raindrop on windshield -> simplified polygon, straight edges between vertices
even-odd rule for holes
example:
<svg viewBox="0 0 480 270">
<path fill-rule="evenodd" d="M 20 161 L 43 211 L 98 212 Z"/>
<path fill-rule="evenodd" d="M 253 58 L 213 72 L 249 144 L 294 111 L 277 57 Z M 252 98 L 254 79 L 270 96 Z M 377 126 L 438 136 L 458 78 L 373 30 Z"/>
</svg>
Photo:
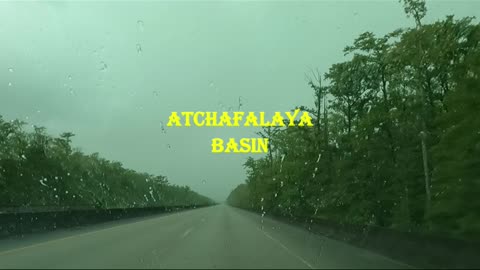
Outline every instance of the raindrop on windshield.
<svg viewBox="0 0 480 270">
<path fill-rule="evenodd" d="M 209 81 L 209 86 L 212 87 L 214 86 L 214 82 L 213 81 Z"/>
<path fill-rule="evenodd" d="M 142 48 L 140 43 L 137 43 L 136 45 L 137 53 L 142 53 Z"/>
<path fill-rule="evenodd" d="M 205 184 L 206 184 L 206 180 L 203 180 L 202 183 Z"/>
<path fill-rule="evenodd" d="M 72 76 L 70 74 L 68 77 L 69 80 L 72 80 Z"/>
<path fill-rule="evenodd" d="M 102 71 L 106 71 L 108 67 L 106 63 L 103 61 L 101 61 L 100 64 L 100 70 Z"/>
<path fill-rule="evenodd" d="M 137 27 L 140 32 L 143 32 L 144 30 L 144 22 L 142 20 L 138 20 L 137 23 Z"/>
<path fill-rule="evenodd" d="M 47 179 L 40 179 L 39 181 L 41 185 L 48 187 L 48 185 L 44 182 L 47 182 Z"/>
<path fill-rule="evenodd" d="M 14 71 L 13 68 L 8 68 L 9 73 L 10 72 L 13 72 Z"/>
<path fill-rule="evenodd" d="M 166 130 L 163 122 L 161 120 L 160 123 L 160 127 L 163 134 L 166 134 Z"/>
<path fill-rule="evenodd" d="M 8 86 L 11 87 L 12 85 L 11 81 L 10 83 L 9 81 Z"/>
<path fill-rule="evenodd" d="M 239 102 L 238 107 L 239 112 L 240 110 L 243 105 L 242 99 L 244 99 L 240 96 L 239 95 L 238 104 Z"/>
</svg>

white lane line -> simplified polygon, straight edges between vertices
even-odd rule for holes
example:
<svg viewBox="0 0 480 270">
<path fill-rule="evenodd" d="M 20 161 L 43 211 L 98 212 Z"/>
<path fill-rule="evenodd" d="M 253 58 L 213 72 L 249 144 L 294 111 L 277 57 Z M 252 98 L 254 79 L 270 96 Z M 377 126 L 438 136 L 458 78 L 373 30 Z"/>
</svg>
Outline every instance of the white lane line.
<svg viewBox="0 0 480 270">
<path fill-rule="evenodd" d="M 190 228 L 188 229 L 182 234 L 181 238 L 186 238 L 184 237 L 188 236 L 189 233 L 190 235 L 190 233 L 193 229 L 194 228 Z"/>
<path fill-rule="evenodd" d="M 278 240 L 274 238 L 268 234 L 264 231 L 260 229 L 257 230 L 259 230 L 268 238 L 270 239 L 281 247 L 291 255 L 298 259 L 300 261 L 311 269 L 315 269 L 311 264 L 301 257 L 293 252 L 289 249 L 283 244 Z"/>
</svg>

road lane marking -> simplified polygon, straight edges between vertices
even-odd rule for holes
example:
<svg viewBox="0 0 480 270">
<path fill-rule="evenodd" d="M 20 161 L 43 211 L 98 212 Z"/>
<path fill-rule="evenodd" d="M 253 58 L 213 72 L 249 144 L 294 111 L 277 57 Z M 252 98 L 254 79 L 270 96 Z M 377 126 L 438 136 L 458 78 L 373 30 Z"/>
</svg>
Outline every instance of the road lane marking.
<svg viewBox="0 0 480 270">
<path fill-rule="evenodd" d="M 264 231 L 258 228 L 256 228 L 260 231 L 268 238 L 277 244 L 281 247 L 291 255 L 296 258 L 304 264 L 311 269 L 315 269 L 311 264 L 301 257 L 293 252 L 289 249 L 283 244 L 278 240 L 274 238 Z"/>
<path fill-rule="evenodd" d="M 187 235 L 188 237 L 188 235 L 193 229 L 194 228 L 190 228 L 188 229 L 182 234 L 181 238 L 185 238 Z"/>
</svg>

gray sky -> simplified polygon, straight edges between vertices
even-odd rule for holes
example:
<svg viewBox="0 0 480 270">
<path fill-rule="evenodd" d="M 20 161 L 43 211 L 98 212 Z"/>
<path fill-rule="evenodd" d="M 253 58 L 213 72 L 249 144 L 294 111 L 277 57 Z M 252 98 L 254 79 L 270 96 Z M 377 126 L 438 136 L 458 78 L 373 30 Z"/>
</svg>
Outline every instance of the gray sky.
<svg viewBox="0 0 480 270">
<path fill-rule="evenodd" d="M 0 115 L 7 119 L 19 118 L 32 124 L 44 126 L 55 136 L 64 131 L 75 132 L 73 144 L 87 153 L 98 152 L 105 158 L 122 162 L 124 166 L 139 171 L 168 176 L 172 183 L 190 186 L 195 190 L 214 199 L 223 200 L 236 185 L 244 181 L 245 175 L 242 165 L 248 156 L 244 154 L 212 154 L 209 146 L 213 137 L 228 138 L 256 137 L 252 128 L 168 128 L 166 135 L 161 132 L 161 122 L 166 124 L 171 111 L 222 111 L 238 106 L 238 97 L 243 97 L 243 111 L 264 111 L 269 115 L 276 111 L 286 111 L 297 105 L 313 106 L 312 93 L 305 81 L 305 74 L 312 67 L 325 73 L 330 65 L 343 59 L 342 49 L 362 32 L 369 31 L 381 35 L 400 27 L 410 26 L 413 22 L 405 17 L 402 6 L 395 0 L 373 1 L 229 1 L 219 2 L 209 1 L 177 2 L 155 1 L 142 2 L 138 1 L 0 2 Z M 428 20 L 437 20 L 450 13 L 459 17 L 480 15 L 480 1 L 437 1 L 428 1 Z"/>
</svg>

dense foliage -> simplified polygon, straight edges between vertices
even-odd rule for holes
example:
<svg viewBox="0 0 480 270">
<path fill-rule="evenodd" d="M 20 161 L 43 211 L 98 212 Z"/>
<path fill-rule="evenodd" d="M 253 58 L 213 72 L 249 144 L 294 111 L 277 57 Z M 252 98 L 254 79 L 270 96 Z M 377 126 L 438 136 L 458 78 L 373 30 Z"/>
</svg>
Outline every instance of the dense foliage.
<svg viewBox="0 0 480 270">
<path fill-rule="evenodd" d="M 411 231 L 446 233 L 454 237 L 471 238 L 480 236 L 480 204 L 476 196 L 480 195 L 480 119 L 476 114 L 480 112 L 480 25 L 474 22 L 474 18 L 455 19 L 453 15 L 427 25 L 422 22 L 427 10 L 424 1 L 403 0 L 406 14 L 415 20 L 415 27 L 396 30 L 384 36 L 376 36 L 370 32 L 363 33 L 344 49 L 345 54 L 351 56 L 348 61 L 332 65 L 323 77 L 317 72 L 311 74 L 309 84 L 314 92 L 315 108 L 299 107 L 313 115 L 316 124 L 314 128 L 269 128 L 262 133 L 270 138 L 272 152 L 267 156 L 256 160 L 251 158 L 244 164 L 247 171 L 246 183 L 239 186 L 229 195 L 228 202 L 232 205 L 272 214 L 309 219 L 325 219 L 356 224 L 379 226 Z"/>
<path fill-rule="evenodd" d="M 124 168 L 120 162 L 113 162 L 100 157 L 98 153 L 87 155 L 78 150 L 71 147 L 71 138 L 75 135 L 68 132 L 62 134 L 56 139 L 47 134 L 45 128 L 35 126 L 33 132 L 26 132 L 23 127 L 26 123 L 17 120 L 5 121 L 0 115 L 0 210 L 37 209 L 37 210 L 67 208 L 73 209 L 104 208 L 121 208 L 163 206 L 205 206 L 213 203 L 210 199 L 196 193 L 186 186 L 179 186 L 170 184 L 165 176 L 156 176 Z"/>
</svg>

